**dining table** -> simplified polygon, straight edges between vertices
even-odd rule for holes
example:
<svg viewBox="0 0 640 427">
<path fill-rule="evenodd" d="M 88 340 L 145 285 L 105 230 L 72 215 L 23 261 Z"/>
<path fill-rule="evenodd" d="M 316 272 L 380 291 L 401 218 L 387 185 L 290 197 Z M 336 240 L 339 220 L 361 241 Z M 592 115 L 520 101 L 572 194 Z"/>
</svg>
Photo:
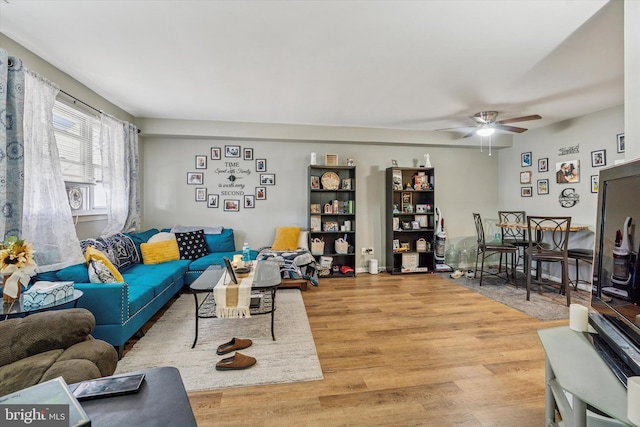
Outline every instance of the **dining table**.
<svg viewBox="0 0 640 427">
<path fill-rule="evenodd" d="M 521 229 L 528 229 L 528 224 L 525 222 L 499 222 L 495 224 L 498 227 L 504 228 Z M 568 231 L 575 232 L 575 231 L 588 230 L 590 225 L 584 224 L 577 224 L 571 223 Z M 556 228 L 552 226 L 545 226 L 543 223 L 539 228 L 539 229 L 548 231 Z"/>
</svg>

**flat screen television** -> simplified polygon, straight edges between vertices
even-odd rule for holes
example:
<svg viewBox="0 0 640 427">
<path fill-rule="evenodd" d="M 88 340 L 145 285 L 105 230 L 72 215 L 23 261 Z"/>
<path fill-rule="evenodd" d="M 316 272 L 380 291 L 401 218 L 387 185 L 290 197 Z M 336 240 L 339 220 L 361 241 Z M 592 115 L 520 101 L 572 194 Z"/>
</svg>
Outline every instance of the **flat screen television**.
<svg viewBox="0 0 640 427">
<path fill-rule="evenodd" d="M 601 170 L 599 174 L 599 183 L 593 271 L 593 281 L 591 306 L 594 310 L 589 314 L 589 322 L 598 334 L 592 334 L 594 345 L 600 354 L 617 376 L 626 385 L 626 377 L 640 374 L 640 263 L 637 256 L 640 251 L 640 159 Z"/>
</svg>

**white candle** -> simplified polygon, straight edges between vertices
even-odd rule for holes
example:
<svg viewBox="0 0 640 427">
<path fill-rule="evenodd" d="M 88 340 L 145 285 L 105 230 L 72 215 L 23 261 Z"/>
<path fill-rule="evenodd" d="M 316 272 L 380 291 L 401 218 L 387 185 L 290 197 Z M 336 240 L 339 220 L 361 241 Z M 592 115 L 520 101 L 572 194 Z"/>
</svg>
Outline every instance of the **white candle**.
<svg viewBox="0 0 640 427">
<path fill-rule="evenodd" d="M 635 316 L 635 325 L 639 327 L 640 327 L 640 314 Z"/>
<path fill-rule="evenodd" d="M 570 304 L 569 326 L 573 331 L 583 332 L 588 330 L 588 308 L 582 305 L 578 304 Z"/>
<path fill-rule="evenodd" d="M 633 377 L 629 377 L 627 383 L 627 416 L 629 420 L 636 425 L 640 425 L 640 377 L 637 376 Z"/>
</svg>

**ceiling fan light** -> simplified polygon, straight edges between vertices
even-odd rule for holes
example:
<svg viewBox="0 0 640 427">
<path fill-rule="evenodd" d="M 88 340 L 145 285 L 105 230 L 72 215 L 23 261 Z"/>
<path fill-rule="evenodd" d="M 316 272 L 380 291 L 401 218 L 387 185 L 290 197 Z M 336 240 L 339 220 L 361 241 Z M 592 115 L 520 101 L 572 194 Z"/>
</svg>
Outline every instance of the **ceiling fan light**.
<svg viewBox="0 0 640 427">
<path fill-rule="evenodd" d="M 477 130 L 476 131 L 477 134 L 481 136 L 490 136 L 490 135 L 494 134 L 495 130 L 496 129 L 488 127 L 484 127 Z"/>
</svg>

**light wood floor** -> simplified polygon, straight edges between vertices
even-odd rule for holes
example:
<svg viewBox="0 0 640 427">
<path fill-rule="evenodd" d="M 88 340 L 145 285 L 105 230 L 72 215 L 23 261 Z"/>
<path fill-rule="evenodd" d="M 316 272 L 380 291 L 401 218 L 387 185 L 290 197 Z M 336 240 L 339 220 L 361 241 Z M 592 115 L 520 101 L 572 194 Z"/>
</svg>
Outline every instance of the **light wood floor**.
<svg viewBox="0 0 640 427">
<path fill-rule="evenodd" d="M 377 275 L 361 274 L 353 279 L 322 279 L 319 287 L 309 287 L 303 296 L 324 376 L 320 381 L 230 389 L 219 391 L 190 393 L 189 397 L 199 426 L 490 426 L 544 426 L 544 354 L 536 333 L 538 329 L 568 324 L 568 321 L 542 322 L 434 275 L 415 275 L 393 276 L 381 273 Z"/>
</svg>

